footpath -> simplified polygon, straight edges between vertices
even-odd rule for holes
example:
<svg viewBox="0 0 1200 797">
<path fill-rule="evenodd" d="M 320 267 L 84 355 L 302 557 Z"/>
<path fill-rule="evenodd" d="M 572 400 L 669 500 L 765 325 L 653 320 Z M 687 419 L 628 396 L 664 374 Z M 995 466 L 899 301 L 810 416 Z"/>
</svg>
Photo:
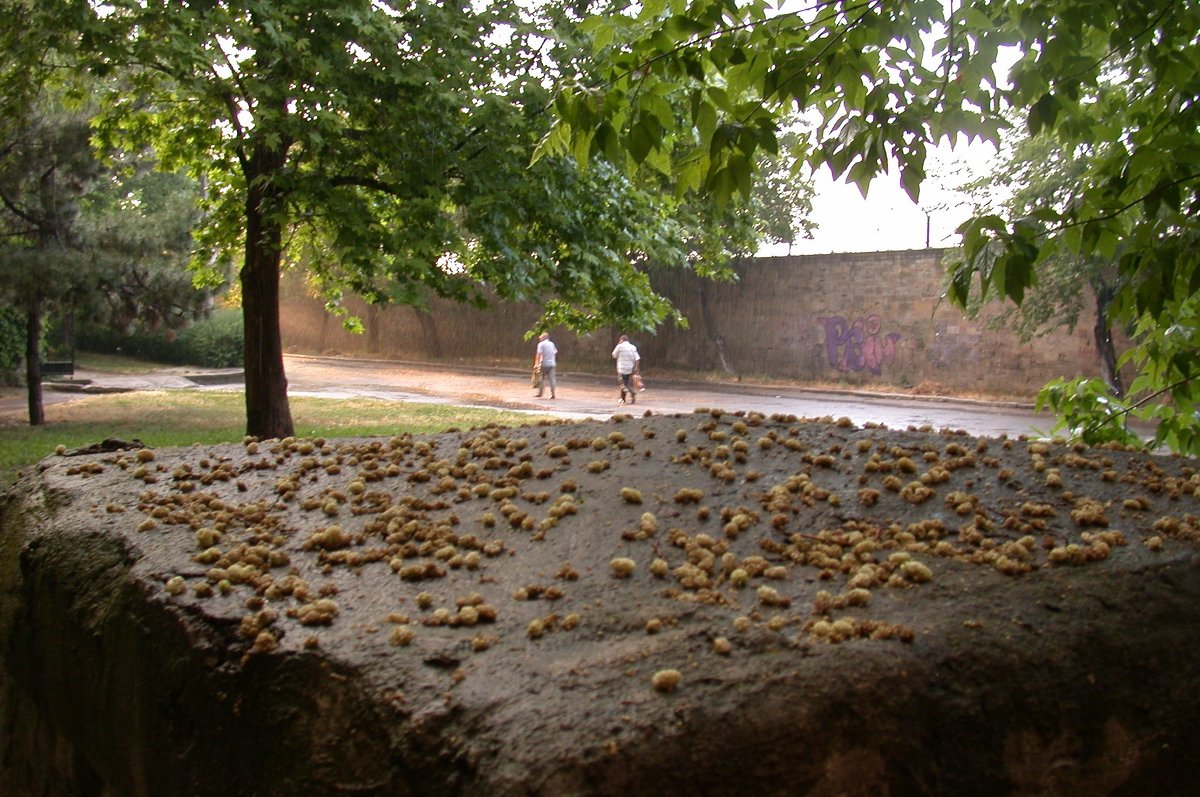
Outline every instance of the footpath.
<svg viewBox="0 0 1200 797">
<path fill-rule="evenodd" d="M 1035 434 L 1052 426 L 1049 417 L 1035 415 L 1029 405 L 855 392 L 816 391 L 793 387 L 742 382 L 706 382 L 669 378 L 657 379 L 652 370 L 646 372 L 647 387 L 634 404 L 619 406 L 616 376 L 559 371 L 557 399 L 537 398 L 528 373 L 510 368 L 418 363 L 335 357 L 287 355 L 284 360 L 290 395 L 442 403 L 463 406 L 485 406 L 572 418 L 607 418 L 617 412 L 690 413 L 697 408 L 714 408 L 813 417 L 847 417 L 856 424 L 881 423 L 895 429 L 926 426 L 959 429 L 982 436 Z M 168 368 L 140 374 L 109 374 L 79 369 L 72 380 L 44 382 L 45 405 L 106 393 L 189 389 L 235 391 L 244 389 L 241 369 L 206 369 Z M 0 416 L 26 412 L 24 393 L 0 399 Z"/>
</svg>

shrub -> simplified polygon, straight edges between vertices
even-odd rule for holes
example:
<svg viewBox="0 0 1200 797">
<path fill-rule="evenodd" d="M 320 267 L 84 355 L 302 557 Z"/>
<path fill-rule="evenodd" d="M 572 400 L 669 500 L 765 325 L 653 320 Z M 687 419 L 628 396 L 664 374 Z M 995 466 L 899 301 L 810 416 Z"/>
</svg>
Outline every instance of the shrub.
<svg viewBox="0 0 1200 797">
<path fill-rule="evenodd" d="M 194 323 L 172 336 L 159 332 L 136 331 L 129 335 L 103 327 L 89 326 L 81 329 L 77 337 L 77 348 L 87 351 L 118 354 L 165 363 L 206 367 L 233 367 L 241 364 L 243 352 L 243 329 L 241 311 L 235 308 L 222 308 L 214 311 L 209 318 Z"/>
<path fill-rule="evenodd" d="M 225 308 L 213 312 L 209 319 L 185 328 L 175 342 L 187 353 L 185 363 L 210 367 L 234 367 L 242 364 L 244 335 L 241 310 L 233 308 Z"/>
</svg>

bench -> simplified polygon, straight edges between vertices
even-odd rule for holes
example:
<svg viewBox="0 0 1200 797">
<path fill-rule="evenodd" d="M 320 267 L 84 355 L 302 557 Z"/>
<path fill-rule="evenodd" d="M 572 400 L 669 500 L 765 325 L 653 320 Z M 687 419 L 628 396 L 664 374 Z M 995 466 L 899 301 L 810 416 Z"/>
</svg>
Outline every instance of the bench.
<svg viewBox="0 0 1200 797">
<path fill-rule="evenodd" d="M 39 363 L 40 372 L 42 377 L 70 377 L 74 375 L 74 370 L 75 366 L 73 361 L 48 361 Z"/>
</svg>

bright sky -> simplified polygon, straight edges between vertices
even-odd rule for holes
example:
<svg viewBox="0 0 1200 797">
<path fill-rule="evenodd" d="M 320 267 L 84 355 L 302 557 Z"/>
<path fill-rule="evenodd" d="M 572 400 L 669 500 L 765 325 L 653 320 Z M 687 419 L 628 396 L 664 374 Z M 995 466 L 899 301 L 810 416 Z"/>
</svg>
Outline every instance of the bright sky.
<svg viewBox="0 0 1200 797">
<path fill-rule="evenodd" d="M 963 173 L 969 171 L 972 176 L 982 176 L 988 172 L 994 149 L 988 144 L 977 143 L 950 148 L 947 144 L 932 151 L 927 166 L 928 178 L 923 186 L 919 203 L 913 203 L 900 186 L 898 174 L 876 178 L 865 199 L 856 186 L 834 181 L 826 169 L 817 174 L 813 219 L 819 225 L 812 240 L 800 240 L 791 247 L 791 255 L 918 249 L 926 248 L 928 223 L 928 245 L 937 248 L 957 245 L 958 239 L 954 231 L 967 217 L 968 210 L 961 198 L 950 189 L 965 179 Z M 759 251 L 761 255 L 788 255 L 787 245 L 774 245 Z"/>
<path fill-rule="evenodd" d="M 955 230 L 969 215 L 967 205 L 952 188 L 967 181 L 990 173 L 996 151 L 994 145 L 960 139 L 954 148 L 945 143 L 931 150 L 926 163 L 927 178 L 922 186 L 919 203 L 914 203 L 901 188 L 898 174 L 876 178 L 865 199 L 856 186 L 834 181 L 826 169 L 818 173 L 812 218 L 818 225 L 811 240 L 801 240 L 792 245 L 790 253 L 797 255 L 952 247 L 959 243 Z M 995 71 L 1002 82 L 1019 53 L 1013 48 L 1001 48 Z M 787 245 L 776 245 L 760 250 L 759 255 L 783 255 L 789 253 Z M 794 0 L 781 0 L 780 11 L 786 12 Z"/>
</svg>

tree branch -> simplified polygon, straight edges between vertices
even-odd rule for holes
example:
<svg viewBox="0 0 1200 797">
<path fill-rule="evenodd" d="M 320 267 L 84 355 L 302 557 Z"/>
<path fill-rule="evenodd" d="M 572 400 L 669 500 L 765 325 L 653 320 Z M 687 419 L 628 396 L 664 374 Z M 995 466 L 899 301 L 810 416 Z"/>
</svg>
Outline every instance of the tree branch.
<svg viewBox="0 0 1200 797">
<path fill-rule="evenodd" d="M 399 186 L 373 178 L 353 175 L 342 175 L 329 178 L 329 183 L 333 188 L 350 187 L 366 188 L 377 191 L 399 199 L 415 199 L 419 195 L 401 190 Z"/>
<path fill-rule="evenodd" d="M 1200 172 L 1195 172 L 1164 184 L 1158 185 L 1144 194 L 1109 212 L 1101 214 L 1085 219 L 1066 222 L 1056 227 L 1048 228 L 1042 235 L 1061 232 L 1072 227 L 1100 221 L 1107 221 L 1115 218 L 1146 201 L 1152 196 L 1163 191 L 1167 188 L 1183 184 L 1193 180 L 1200 179 Z"/>
<path fill-rule="evenodd" d="M 1113 415 L 1104 418 L 1088 426 L 1085 430 L 1085 434 L 1095 431 L 1107 424 L 1119 418 L 1124 419 L 1137 409 L 1166 394 L 1195 380 L 1195 376 L 1183 378 L 1152 393 L 1137 401 Z M 1192 355 L 1200 354 L 1200 348 L 1192 349 Z"/>
<path fill-rule="evenodd" d="M 34 231 L 40 228 L 39 220 L 20 207 L 6 192 L 0 189 L 0 200 L 3 204 L 11 213 L 32 226 Z"/>
</svg>

